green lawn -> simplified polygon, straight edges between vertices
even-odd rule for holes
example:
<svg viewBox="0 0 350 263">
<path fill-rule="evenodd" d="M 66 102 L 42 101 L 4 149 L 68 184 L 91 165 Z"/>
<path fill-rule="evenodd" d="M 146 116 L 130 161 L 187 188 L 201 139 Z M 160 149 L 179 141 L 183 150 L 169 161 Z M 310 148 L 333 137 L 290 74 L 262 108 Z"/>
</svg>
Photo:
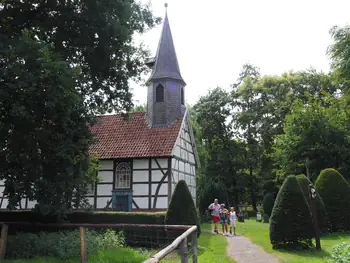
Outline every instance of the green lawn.
<svg viewBox="0 0 350 263">
<path fill-rule="evenodd" d="M 244 223 L 237 223 L 237 233 L 246 237 L 250 239 L 254 243 L 262 247 L 266 252 L 274 254 L 280 261 L 280 263 L 316 263 L 327 262 L 327 257 L 329 257 L 332 251 L 332 247 L 338 244 L 343 242 L 350 243 L 350 234 L 332 234 L 321 238 L 322 251 L 319 252 L 314 250 L 302 252 L 303 251 L 297 251 L 295 252 L 279 250 L 273 250 L 269 238 L 269 224 L 259 223 L 253 219 L 244 221 Z M 211 224 L 204 224 L 202 229 L 211 229 Z"/>
<path fill-rule="evenodd" d="M 226 256 L 226 252 L 227 242 L 225 237 L 211 234 L 209 233 L 202 233 L 198 241 L 198 262 L 205 263 L 217 262 L 224 263 L 233 263 L 235 262 Z M 111 251 L 98 253 L 99 254 L 88 257 L 88 262 L 93 263 L 124 263 L 128 262 L 133 263 L 138 263 L 142 262 L 152 255 L 149 253 L 141 253 L 137 251 L 130 249 L 119 249 Z M 43 259 L 42 257 L 37 259 L 23 260 L 6 260 L 2 262 L 7 263 L 64 263 L 62 262 L 70 263 L 74 263 L 79 262 L 79 258 L 75 258 L 68 261 L 63 261 L 50 258 Z M 160 261 L 166 263 L 179 263 L 179 258 L 176 253 L 167 257 L 167 259 Z M 156 251 L 151 252 L 156 254 Z"/>
</svg>

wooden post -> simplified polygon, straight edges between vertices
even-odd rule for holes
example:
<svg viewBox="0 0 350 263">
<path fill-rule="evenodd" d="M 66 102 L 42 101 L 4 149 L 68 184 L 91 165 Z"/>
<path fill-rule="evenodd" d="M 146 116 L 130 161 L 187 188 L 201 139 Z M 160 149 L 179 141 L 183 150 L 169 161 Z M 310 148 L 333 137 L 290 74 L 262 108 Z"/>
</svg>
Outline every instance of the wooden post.
<svg viewBox="0 0 350 263">
<path fill-rule="evenodd" d="M 189 263 L 188 258 L 188 251 L 187 242 L 187 238 L 185 237 L 181 243 L 180 246 L 180 251 L 181 263 Z"/>
<path fill-rule="evenodd" d="M 192 263 L 197 263 L 197 231 L 194 231 L 192 234 Z"/>
<path fill-rule="evenodd" d="M 0 241 L 0 260 L 3 260 L 5 256 L 6 252 L 6 248 L 8 233 L 8 225 L 6 224 L 2 224 L 2 227 Z"/>
<path fill-rule="evenodd" d="M 85 263 L 87 262 L 86 249 L 85 235 L 85 231 L 84 227 L 80 227 L 80 249 L 81 259 L 81 263 Z"/>
</svg>

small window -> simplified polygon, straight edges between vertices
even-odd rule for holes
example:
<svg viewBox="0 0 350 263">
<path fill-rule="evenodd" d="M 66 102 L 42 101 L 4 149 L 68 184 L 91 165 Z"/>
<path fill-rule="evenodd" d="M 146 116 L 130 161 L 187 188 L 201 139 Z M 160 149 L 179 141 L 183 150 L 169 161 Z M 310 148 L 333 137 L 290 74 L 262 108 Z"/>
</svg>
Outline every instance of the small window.
<svg viewBox="0 0 350 263">
<path fill-rule="evenodd" d="M 131 188 L 131 165 L 125 162 L 121 162 L 123 163 L 119 163 L 116 167 L 115 175 L 116 177 L 116 183 L 115 188 L 120 189 L 126 189 Z"/>
<path fill-rule="evenodd" d="M 184 90 L 185 89 L 181 88 L 181 105 L 184 105 Z"/>
<path fill-rule="evenodd" d="M 160 83 L 156 88 L 156 102 L 164 102 L 164 88 Z"/>
</svg>

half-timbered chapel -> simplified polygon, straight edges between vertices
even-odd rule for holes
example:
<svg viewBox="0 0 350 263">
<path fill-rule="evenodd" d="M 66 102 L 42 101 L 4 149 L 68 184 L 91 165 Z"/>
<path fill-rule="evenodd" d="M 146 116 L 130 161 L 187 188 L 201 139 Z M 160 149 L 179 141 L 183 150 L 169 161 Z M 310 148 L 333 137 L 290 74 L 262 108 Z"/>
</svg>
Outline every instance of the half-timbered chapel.
<svg viewBox="0 0 350 263">
<path fill-rule="evenodd" d="M 161 211 L 167 209 L 174 189 L 179 180 L 185 180 L 195 202 L 196 196 L 196 168 L 199 164 L 194 137 L 191 127 L 188 113 L 185 106 L 185 82 L 181 75 L 169 23 L 168 17 L 166 13 L 156 55 L 147 62 L 147 66 L 151 68 L 152 72 L 147 82 L 148 86 L 147 99 L 147 108 L 146 112 L 131 113 L 128 118 L 118 114 L 98 116 L 96 124 L 91 128 L 97 142 L 91 147 L 90 152 L 98 155 L 99 159 L 100 169 L 98 173 L 99 181 L 89 189 L 88 201 L 94 209 L 112 208 L 121 211 Z M 35 203 L 24 199 L 21 203 L 20 209 L 29 209 L 34 207 Z M 4 196 L 1 201 L 1 208 L 6 209 L 7 201 Z"/>
</svg>

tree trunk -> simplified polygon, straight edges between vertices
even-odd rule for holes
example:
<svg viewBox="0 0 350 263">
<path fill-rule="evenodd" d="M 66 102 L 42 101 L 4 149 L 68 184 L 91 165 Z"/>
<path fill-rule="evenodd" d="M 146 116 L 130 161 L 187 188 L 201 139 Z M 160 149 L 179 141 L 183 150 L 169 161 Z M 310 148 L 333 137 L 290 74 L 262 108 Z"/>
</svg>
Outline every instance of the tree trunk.
<svg viewBox="0 0 350 263">
<path fill-rule="evenodd" d="M 252 206 L 254 211 L 257 211 L 256 197 L 254 189 L 253 174 L 253 170 L 251 166 L 250 168 L 250 191 Z"/>
</svg>

